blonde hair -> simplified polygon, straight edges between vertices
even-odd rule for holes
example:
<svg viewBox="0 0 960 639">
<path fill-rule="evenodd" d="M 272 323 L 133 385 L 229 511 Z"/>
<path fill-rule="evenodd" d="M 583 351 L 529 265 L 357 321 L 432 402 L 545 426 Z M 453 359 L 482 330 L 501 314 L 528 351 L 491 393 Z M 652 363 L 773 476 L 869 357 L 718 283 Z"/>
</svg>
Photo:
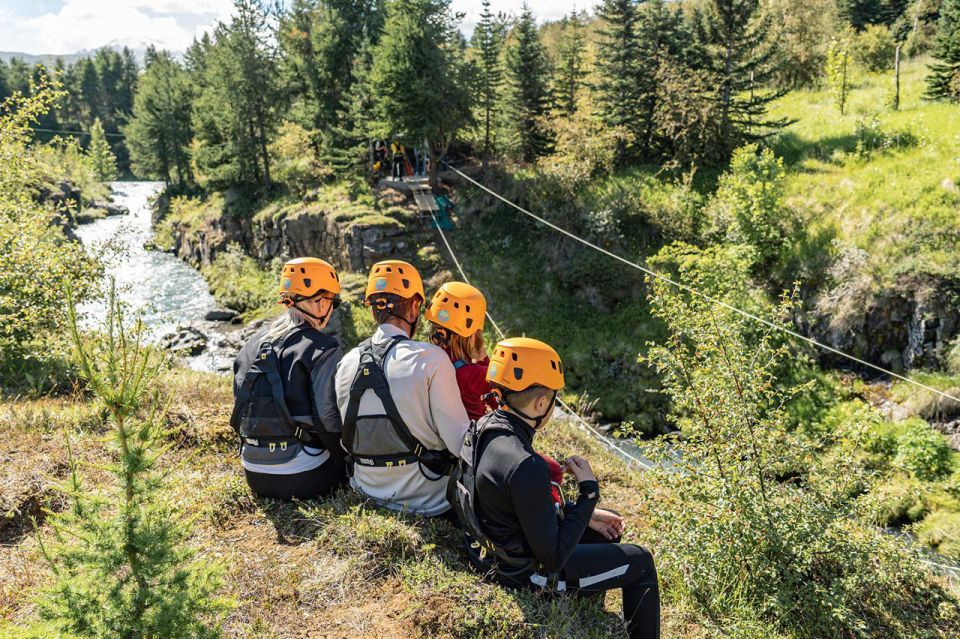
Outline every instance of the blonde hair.
<svg viewBox="0 0 960 639">
<path fill-rule="evenodd" d="M 281 339 L 288 333 L 295 328 L 307 323 L 307 319 L 306 315 L 296 308 L 290 307 L 271 322 L 262 337 L 263 341 L 275 342 Z"/>
<path fill-rule="evenodd" d="M 462 360 L 467 363 L 472 363 L 482 360 L 487 357 L 483 333 L 481 330 L 475 331 L 471 336 L 465 337 L 446 329 L 448 336 L 446 347 L 454 361 Z M 432 323 L 435 327 L 439 326 Z"/>
</svg>

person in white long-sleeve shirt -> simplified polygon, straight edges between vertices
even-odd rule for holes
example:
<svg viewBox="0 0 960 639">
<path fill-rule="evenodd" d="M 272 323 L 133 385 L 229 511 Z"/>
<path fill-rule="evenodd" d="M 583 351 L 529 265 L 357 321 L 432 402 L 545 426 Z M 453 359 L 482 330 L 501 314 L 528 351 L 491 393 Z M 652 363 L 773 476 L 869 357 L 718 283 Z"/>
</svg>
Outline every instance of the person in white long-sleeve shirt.
<svg viewBox="0 0 960 639">
<path fill-rule="evenodd" d="M 370 340 L 347 353 L 338 365 L 335 382 L 337 401 L 344 425 L 343 444 L 353 459 L 352 485 L 384 507 L 427 516 L 444 515 L 451 508 L 446 498 L 447 477 L 443 471 L 423 465 L 424 451 L 432 460 L 448 456 L 452 462 L 459 452 L 470 421 L 461 401 L 454 367 L 445 352 L 437 346 L 412 339 L 425 297 L 421 279 L 415 268 L 402 261 L 390 260 L 372 266 L 365 299 L 378 326 Z M 414 452 L 402 444 L 404 438 L 388 417 L 390 412 L 373 389 L 355 391 L 354 421 L 357 427 L 351 427 L 350 405 L 352 387 L 377 375 L 381 369 L 389 389 L 389 397 L 395 405 L 397 416 L 420 449 Z M 378 367 L 368 370 L 371 351 L 383 358 Z"/>
</svg>

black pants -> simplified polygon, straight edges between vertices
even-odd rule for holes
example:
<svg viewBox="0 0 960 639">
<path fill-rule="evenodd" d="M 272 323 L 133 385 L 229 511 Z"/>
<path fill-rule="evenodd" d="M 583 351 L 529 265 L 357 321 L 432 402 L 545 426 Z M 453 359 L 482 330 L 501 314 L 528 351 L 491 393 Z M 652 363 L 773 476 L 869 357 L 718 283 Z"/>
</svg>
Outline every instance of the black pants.
<svg viewBox="0 0 960 639">
<path fill-rule="evenodd" d="M 262 497 L 270 497 L 287 501 L 294 499 L 308 499 L 324 497 L 328 495 L 345 481 L 343 473 L 339 471 L 331 459 L 314 469 L 300 473 L 290 474 L 273 474 L 244 471 L 247 482 L 253 492 Z"/>
<path fill-rule="evenodd" d="M 627 624 L 630 639 L 658 639 L 660 635 L 660 600 L 657 574 L 652 554 L 645 548 L 631 544 L 620 544 L 619 539 L 609 540 L 587 527 L 571 557 L 560 573 L 558 587 L 562 584 L 563 590 L 577 596 L 599 597 L 609 590 L 622 589 L 624 618 Z M 509 587 L 521 587 L 536 588 L 530 573 L 509 577 L 490 572 L 490 558 L 482 561 L 468 546 L 467 553 L 474 567 L 492 577 L 496 582 Z"/>
<path fill-rule="evenodd" d="M 569 592 L 579 595 L 598 595 L 617 588 L 623 589 L 623 614 L 627 624 L 630 639 L 658 639 L 660 635 L 660 603 L 658 579 L 652 554 L 645 548 L 636 545 L 609 542 L 589 528 L 561 572 L 561 578 Z"/>
</svg>

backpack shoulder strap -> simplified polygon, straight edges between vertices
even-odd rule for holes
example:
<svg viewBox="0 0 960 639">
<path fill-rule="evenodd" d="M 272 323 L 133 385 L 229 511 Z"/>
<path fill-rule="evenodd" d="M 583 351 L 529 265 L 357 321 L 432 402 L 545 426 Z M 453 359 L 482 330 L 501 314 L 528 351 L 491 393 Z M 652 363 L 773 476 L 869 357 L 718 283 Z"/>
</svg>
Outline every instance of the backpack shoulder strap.
<svg viewBox="0 0 960 639">
<path fill-rule="evenodd" d="M 405 423 L 390 393 L 389 386 L 383 369 L 383 365 L 388 354 L 399 342 L 410 339 L 404 336 L 396 336 L 381 344 L 374 344 L 369 338 L 359 345 L 360 359 L 358 369 L 350 388 L 350 394 L 343 422 L 343 441 L 352 445 L 361 398 L 366 391 L 372 390 L 380 400 L 385 412 L 397 435 L 409 451 L 419 456 L 426 448 L 413 435 Z"/>
<path fill-rule="evenodd" d="M 279 370 L 279 363 L 278 350 L 271 341 L 264 341 L 260 345 L 255 359 L 249 364 L 238 392 L 230 422 L 233 427 L 239 432 L 240 424 L 240 416 L 245 406 L 245 400 L 249 398 L 253 385 L 260 375 L 265 375 L 277 408 L 281 413 L 281 418 L 293 429 L 294 420 L 290 414 L 286 403 L 283 385 Z"/>
<path fill-rule="evenodd" d="M 460 359 L 453 362 L 453 365 L 456 370 L 458 370 L 463 367 L 467 365 L 467 362 L 461 359 Z"/>
</svg>

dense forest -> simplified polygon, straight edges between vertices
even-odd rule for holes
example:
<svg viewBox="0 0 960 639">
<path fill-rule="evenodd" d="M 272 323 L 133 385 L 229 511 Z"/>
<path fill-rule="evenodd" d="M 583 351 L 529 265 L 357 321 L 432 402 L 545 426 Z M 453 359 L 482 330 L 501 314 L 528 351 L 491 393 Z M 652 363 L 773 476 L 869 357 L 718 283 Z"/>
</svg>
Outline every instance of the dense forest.
<svg viewBox="0 0 960 639">
<path fill-rule="evenodd" d="M 150 48 L 139 68 L 132 52 L 107 49 L 71 64 L 0 66 L 0 427 L 16 434 L 0 451 L 28 459 L 0 473 L 11 489 L 0 506 L 0 636 L 289 637 L 315 627 L 320 636 L 619 637 L 624 629 L 612 606 L 510 591 L 477 579 L 457 550 L 458 533 L 444 523 L 391 517 L 347 491 L 322 502 L 289 505 L 254 497 L 243 483 L 227 418 L 232 405 L 229 379 L 172 365 L 149 341 L 122 296 L 102 283 L 103 262 L 69 237 L 115 177 L 162 181 L 164 190 L 152 207 L 153 247 L 173 253 L 201 272 L 217 301 L 250 324 L 276 314 L 276 273 L 283 260 L 308 252 L 332 260 L 342 275 L 344 305 L 337 311 L 337 337 L 349 349 L 374 328 L 361 299 L 368 266 L 381 256 L 408 259 L 423 273 L 428 295 L 465 269 L 503 330 L 556 344 L 566 368 L 565 400 L 588 421 L 637 446 L 653 467 L 638 473 L 567 421 L 542 436 L 543 449 L 559 457 L 583 448 L 595 462 L 605 491 L 627 514 L 631 538 L 654 549 L 662 575 L 664 636 L 800 639 L 909 637 L 943 639 L 960 635 L 960 592 L 947 564 L 960 561 L 960 179 L 960 0 L 604 0 L 555 22 L 541 22 L 528 7 L 509 15 L 487 0 L 470 34 L 447 0 L 235 0 L 233 13 L 181 53 Z M 375 162 L 375 142 L 428 155 L 426 183 L 454 207 L 447 223 L 431 224 Z M 73 303 L 109 299 L 102 331 L 82 327 Z M 505 199 L 622 259 L 618 261 L 524 216 Z M 623 259 L 689 287 L 680 289 L 625 265 Z M 80 188 L 73 202 L 63 192 L 65 181 Z"/>
</svg>

